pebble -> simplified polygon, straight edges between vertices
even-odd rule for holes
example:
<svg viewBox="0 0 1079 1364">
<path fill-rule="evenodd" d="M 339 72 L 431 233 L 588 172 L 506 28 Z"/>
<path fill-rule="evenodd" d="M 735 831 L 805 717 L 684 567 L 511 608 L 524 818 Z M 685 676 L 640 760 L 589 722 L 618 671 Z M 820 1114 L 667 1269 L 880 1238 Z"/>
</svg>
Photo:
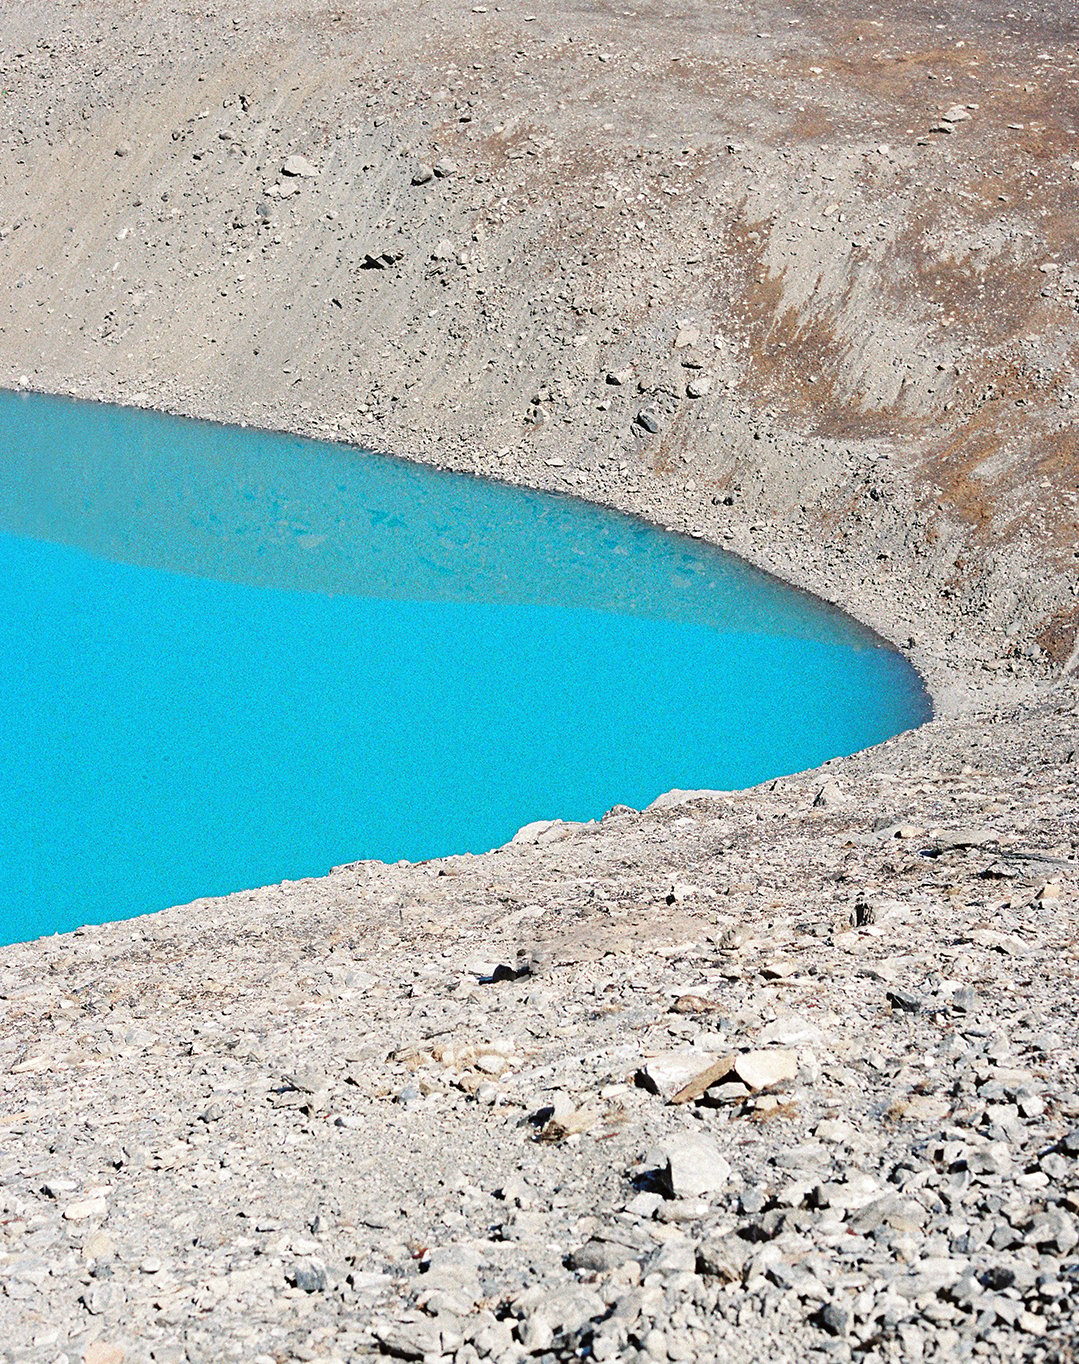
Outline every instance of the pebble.
<svg viewBox="0 0 1079 1364">
<path fill-rule="evenodd" d="M 319 175 L 319 171 L 305 156 L 298 154 L 293 154 L 286 158 L 281 167 L 281 173 L 286 176 L 300 178 L 314 178 Z"/>
<path fill-rule="evenodd" d="M 752 1090 L 762 1090 L 795 1079 L 798 1073 L 798 1055 L 793 1051 L 778 1048 L 751 1051 L 735 1057 L 734 1070 L 740 1080 Z"/>
<path fill-rule="evenodd" d="M 669 1195 L 676 1198 L 692 1198 L 726 1188 L 731 1178 L 732 1169 L 714 1141 L 704 1137 L 687 1135 L 670 1139 L 661 1149 L 666 1163 L 661 1175 Z"/>
<path fill-rule="evenodd" d="M 105 1217 L 108 1211 L 107 1200 L 103 1197 L 98 1196 L 75 1201 L 67 1206 L 63 1212 L 64 1219 L 70 1221 L 82 1221 L 90 1219 L 100 1219 Z"/>
</svg>

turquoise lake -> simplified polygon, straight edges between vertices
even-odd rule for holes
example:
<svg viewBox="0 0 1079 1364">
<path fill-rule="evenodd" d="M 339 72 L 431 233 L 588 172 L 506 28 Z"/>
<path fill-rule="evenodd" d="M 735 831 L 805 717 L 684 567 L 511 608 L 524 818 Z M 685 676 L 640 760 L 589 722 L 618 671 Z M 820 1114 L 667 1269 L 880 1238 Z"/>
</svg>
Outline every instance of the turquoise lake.
<svg viewBox="0 0 1079 1364">
<path fill-rule="evenodd" d="M 569 498 L 519 490 L 331 444 L 38 395 L 0 393 L 0 942 L 13 942 L 285 879 L 313 876 L 358 858 L 411 861 L 498 846 L 531 819 L 594 819 L 617 802 L 639 808 L 669 788 L 739 788 L 874 744 L 930 717 L 930 700 L 911 665 L 854 621 L 705 544 Z"/>
</svg>

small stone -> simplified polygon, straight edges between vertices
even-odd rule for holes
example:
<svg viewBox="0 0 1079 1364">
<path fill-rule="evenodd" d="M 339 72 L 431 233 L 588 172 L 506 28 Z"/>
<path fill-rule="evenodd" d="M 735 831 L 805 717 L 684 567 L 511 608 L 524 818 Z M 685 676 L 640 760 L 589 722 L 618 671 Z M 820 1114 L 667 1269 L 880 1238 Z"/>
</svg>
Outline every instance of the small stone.
<svg viewBox="0 0 1079 1364">
<path fill-rule="evenodd" d="M 62 1211 L 64 1219 L 70 1221 L 80 1221 L 95 1218 L 104 1218 L 108 1213 L 107 1203 L 104 1197 L 99 1196 L 73 1202 Z"/>
<path fill-rule="evenodd" d="M 402 259 L 404 253 L 400 251 L 384 251 L 380 252 L 366 252 L 361 263 L 361 268 L 365 269 L 384 270 L 389 268 Z"/>
<path fill-rule="evenodd" d="M 678 350 L 691 348 L 697 345 L 700 339 L 700 330 L 696 327 L 691 326 L 680 329 L 677 334 L 674 343 L 674 348 Z"/>
<path fill-rule="evenodd" d="M 89 1260 L 104 1260 L 112 1257 L 115 1252 L 115 1243 L 109 1235 L 102 1231 L 97 1231 L 88 1237 L 83 1244 L 82 1251 L 84 1257 Z"/>
<path fill-rule="evenodd" d="M 971 114 L 967 109 L 960 105 L 953 105 L 941 116 L 942 120 L 953 124 L 970 120 Z"/>
<path fill-rule="evenodd" d="M 735 1282 L 741 1279 L 745 1268 L 754 1253 L 754 1245 L 735 1234 L 712 1236 L 701 1244 L 697 1253 L 697 1268 L 700 1273 L 714 1277 L 723 1282 Z"/>
<path fill-rule="evenodd" d="M 519 1326 L 517 1332 L 521 1345 L 531 1354 L 540 1354 L 548 1350 L 554 1341 L 554 1331 L 544 1315 L 539 1312 L 534 1312 Z"/>
<path fill-rule="evenodd" d="M 718 1106 L 740 1102 L 749 1098 L 751 1094 L 750 1089 L 739 1081 L 734 1080 L 713 1085 L 709 1087 L 708 1094 L 709 1103 Z"/>
<path fill-rule="evenodd" d="M 739 1079 L 752 1090 L 761 1090 L 796 1079 L 798 1072 L 798 1057 L 794 1051 L 776 1048 L 752 1051 L 735 1057 L 734 1069 Z"/>
<path fill-rule="evenodd" d="M 99 1339 L 88 1345 L 83 1354 L 83 1364 L 123 1364 L 125 1357 L 125 1350 L 120 1346 Z"/>
<path fill-rule="evenodd" d="M 458 173 L 459 167 L 455 161 L 449 158 L 444 158 L 433 165 L 433 174 L 439 178 L 448 178 Z"/>
<path fill-rule="evenodd" d="M 908 1013 L 916 1013 L 921 1011 L 923 1004 L 921 997 L 911 992 L 899 989 L 888 990 L 886 997 L 895 1010 Z"/>
<path fill-rule="evenodd" d="M 101 1315 L 110 1309 L 113 1305 L 115 1294 L 113 1284 L 107 1281 L 86 1288 L 82 1294 L 80 1300 L 88 1313 L 92 1315 Z"/>
<path fill-rule="evenodd" d="M 653 1192 L 640 1192 L 627 1202 L 624 1211 L 634 1216 L 647 1220 L 655 1214 L 664 1201 L 660 1195 Z"/>
<path fill-rule="evenodd" d="M 710 378 L 706 376 L 702 376 L 692 380 L 687 384 L 686 391 L 687 396 L 692 399 L 697 399 L 707 396 L 710 392 L 712 387 Z"/>
<path fill-rule="evenodd" d="M 566 1262 L 569 1268 L 590 1273 L 604 1274 L 618 1268 L 629 1260 L 637 1258 L 638 1252 L 627 1246 L 614 1241 L 592 1239 L 568 1255 Z"/>
<path fill-rule="evenodd" d="M 662 1176 L 670 1195 L 679 1198 L 692 1198 L 727 1187 L 732 1169 L 714 1142 L 707 1138 L 685 1135 L 671 1140 L 662 1147 L 667 1163 Z"/>
<path fill-rule="evenodd" d="M 826 781 L 817 792 L 812 804 L 816 808 L 836 808 L 847 803 L 848 799 L 839 786 L 833 781 Z"/>
<path fill-rule="evenodd" d="M 472 1342 L 481 1358 L 490 1357 L 498 1360 L 507 1355 L 510 1359 L 516 1358 L 511 1327 L 507 1321 L 495 1320 L 478 1331 Z"/>
<path fill-rule="evenodd" d="M 641 1343 L 643 1353 L 652 1359 L 659 1361 L 664 1361 L 668 1359 L 668 1345 L 666 1336 L 660 1329 L 654 1328 L 646 1333 Z"/>
<path fill-rule="evenodd" d="M 314 1260 L 300 1260 L 288 1272 L 288 1276 L 296 1288 L 308 1293 L 320 1292 L 325 1291 L 327 1284 L 326 1270 Z"/>
<path fill-rule="evenodd" d="M 825 1305 L 821 1310 L 821 1322 L 831 1334 L 841 1337 L 849 1335 L 854 1323 L 854 1315 L 851 1306 L 843 1300 L 834 1300 Z"/>
<path fill-rule="evenodd" d="M 294 154 L 286 158 L 283 163 L 281 169 L 282 174 L 289 177 L 306 178 L 314 178 L 319 175 L 319 171 L 304 155 Z"/>
<path fill-rule="evenodd" d="M 412 186 L 420 186 L 430 182 L 433 178 L 435 173 L 433 168 L 424 164 L 422 164 L 417 167 L 412 176 L 411 180 Z"/>
<path fill-rule="evenodd" d="M 658 433 L 660 429 L 660 425 L 655 415 L 647 410 L 642 410 L 638 414 L 636 419 L 638 424 L 646 431 L 652 434 Z"/>
<path fill-rule="evenodd" d="M 838 1144 L 852 1144 L 858 1139 L 854 1128 L 848 1123 L 840 1119 L 826 1119 L 819 1122 L 814 1130 L 814 1135 L 820 1140 Z"/>
<path fill-rule="evenodd" d="M 626 366 L 616 370 L 609 371 L 606 375 L 606 383 L 613 386 L 621 386 L 627 384 L 632 380 L 634 372 L 631 367 Z"/>
<path fill-rule="evenodd" d="M 53 1179 L 45 1182 L 42 1186 L 42 1191 L 47 1197 L 57 1200 L 64 1194 L 74 1192 L 79 1186 L 76 1181 L 69 1179 Z"/>
<path fill-rule="evenodd" d="M 696 1253 L 693 1245 L 687 1239 L 680 1238 L 668 1242 L 658 1247 L 643 1267 L 646 1274 L 657 1273 L 668 1276 L 695 1272 L 696 1265 Z"/>
<path fill-rule="evenodd" d="M 125 158 L 131 154 L 132 148 L 130 143 L 126 141 L 122 141 L 115 147 L 115 156 L 119 158 Z"/>
<path fill-rule="evenodd" d="M 428 1356 L 438 1357 L 442 1354 L 440 1329 L 434 1320 L 413 1322 L 379 1324 L 372 1327 L 372 1333 L 385 1353 L 401 1359 L 412 1360 L 421 1360 Z"/>
<path fill-rule="evenodd" d="M 1075 1219 L 1062 1209 L 1054 1207 L 1037 1217 L 1024 1238 L 1027 1244 L 1038 1246 L 1052 1245 L 1063 1255 L 1069 1255 L 1079 1243 L 1079 1232 Z"/>
</svg>

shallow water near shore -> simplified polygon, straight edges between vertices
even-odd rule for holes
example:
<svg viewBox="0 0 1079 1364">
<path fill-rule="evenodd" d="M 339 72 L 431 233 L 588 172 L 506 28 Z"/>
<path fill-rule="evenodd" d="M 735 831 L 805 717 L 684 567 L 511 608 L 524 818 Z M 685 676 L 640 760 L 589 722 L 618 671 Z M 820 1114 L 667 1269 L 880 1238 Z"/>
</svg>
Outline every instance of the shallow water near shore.
<svg viewBox="0 0 1079 1364">
<path fill-rule="evenodd" d="M 330 444 L 43 396 L 0 393 L 0 817 L 0 941 L 12 942 L 267 883 L 323 874 L 333 865 L 362 858 L 415 860 L 495 847 L 533 818 L 595 819 L 616 802 L 640 807 L 668 788 L 738 788 L 876 743 L 929 717 L 929 699 L 910 664 L 851 619 L 708 545 L 579 501 L 499 485 Z"/>
</svg>

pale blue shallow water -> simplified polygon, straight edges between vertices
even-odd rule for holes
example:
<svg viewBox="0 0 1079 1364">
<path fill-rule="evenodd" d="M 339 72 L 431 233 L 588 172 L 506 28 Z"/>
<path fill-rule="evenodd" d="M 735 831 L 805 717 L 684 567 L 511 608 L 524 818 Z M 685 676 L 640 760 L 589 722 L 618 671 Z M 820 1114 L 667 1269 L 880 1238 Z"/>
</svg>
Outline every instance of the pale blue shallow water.
<svg viewBox="0 0 1079 1364">
<path fill-rule="evenodd" d="M 15 941 L 284 879 L 323 874 L 333 865 L 368 857 L 415 860 L 496 846 L 533 818 L 593 819 L 617 802 L 639 807 L 669 788 L 738 788 L 870 745 L 927 719 L 931 707 L 920 680 L 903 658 L 847 617 L 708 546 L 586 504 L 444 473 L 339 446 L 34 395 L 0 394 L 0 941 Z"/>
</svg>

